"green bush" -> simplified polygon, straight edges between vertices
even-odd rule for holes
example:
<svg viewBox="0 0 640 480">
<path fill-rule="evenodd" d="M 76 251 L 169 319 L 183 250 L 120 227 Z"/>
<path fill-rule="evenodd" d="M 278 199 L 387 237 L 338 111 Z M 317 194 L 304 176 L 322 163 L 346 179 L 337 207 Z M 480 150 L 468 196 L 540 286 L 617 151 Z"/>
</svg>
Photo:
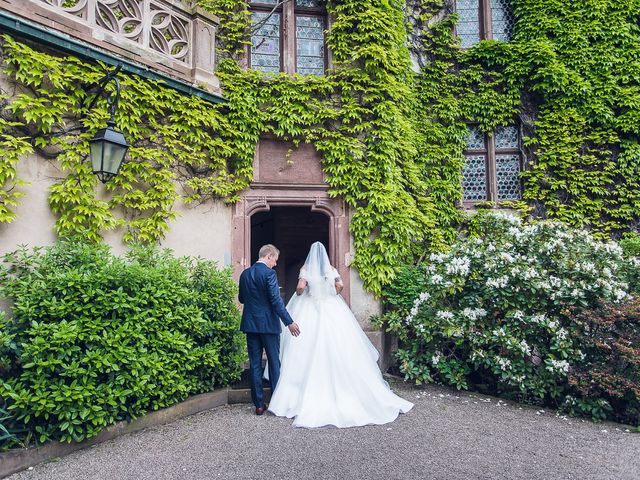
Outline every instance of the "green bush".
<svg viewBox="0 0 640 480">
<path fill-rule="evenodd" d="M 236 287 L 228 270 L 219 271 L 212 262 L 187 258 L 174 258 L 169 252 L 146 247 L 134 247 L 123 259 L 112 255 L 108 247 L 69 240 L 44 249 L 22 250 L 6 256 L 0 274 L 0 294 L 10 301 L 9 316 L 3 316 L 0 325 L 0 397 L 6 399 L 8 411 L 42 442 L 51 439 L 78 441 L 91 437 L 107 426 L 119 420 L 130 419 L 183 400 L 190 395 L 208 391 L 238 378 L 244 356 L 239 330 L 239 314 L 234 302 Z"/>
<path fill-rule="evenodd" d="M 640 234 L 633 232 L 627 232 L 619 242 L 621 247 L 626 255 L 632 257 L 640 257 Z"/>
<path fill-rule="evenodd" d="M 428 262 L 406 268 L 385 294 L 391 311 L 384 316 L 388 329 L 399 336 L 401 345 L 397 353 L 400 368 L 406 377 L 418 383 L 436 381 L 462 388 L 475 388 L 528 401 L 559 406 L 569 394 L 598 410 L 596 417 L 607 416 L 608 398 L 590 399 L 573 390 L 568 379 L 576 368 L 588 365 L 590 350 L 581 339 L 582 324 L 578 317 L 603 303 L 620 304 L 631 299 L 630 273 L 638 270 L 636 258 L 624 258 L 622 250 L 615 242 L 605 243 L 594 240 L 587 232 L 573 230 L 559 223 L 545 222 L 523 225 L 518 218 L 508 215 L 486 213 L 475 216 L 470 222 L 467 235 L 460 238 L 447 253 L 431 254 Z"/>
</svg>

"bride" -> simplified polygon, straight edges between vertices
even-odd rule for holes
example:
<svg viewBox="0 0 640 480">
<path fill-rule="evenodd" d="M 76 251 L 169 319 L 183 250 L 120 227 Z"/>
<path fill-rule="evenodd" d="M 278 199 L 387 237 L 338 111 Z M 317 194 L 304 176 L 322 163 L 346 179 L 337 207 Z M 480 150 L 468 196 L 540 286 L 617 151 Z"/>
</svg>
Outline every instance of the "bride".
<svg viewBox="0 0 640 480">
<path fill-rule="evenodd" d="M 302 427 L 317 427 L 328 425 L 347 427 L 391 422 L 401 413 L 407 413 L 414 405 L 395 395 L 384 380 L 377 365 L 378 353 L 361 329 L 346 303 L 339 294 L 342 289 L 342 283 L 337 271 L 330 263 L 324 246 L 319 241 L 312 246 L 300 273 L 296 293 L 287 305 L 287 310 L 299 325 L 302 333 L 296 338 L 283 332 L 281 336 L 281 374 L 268 409 L 277 416 L 296 417 L 292 425 Z"/>
</svg>

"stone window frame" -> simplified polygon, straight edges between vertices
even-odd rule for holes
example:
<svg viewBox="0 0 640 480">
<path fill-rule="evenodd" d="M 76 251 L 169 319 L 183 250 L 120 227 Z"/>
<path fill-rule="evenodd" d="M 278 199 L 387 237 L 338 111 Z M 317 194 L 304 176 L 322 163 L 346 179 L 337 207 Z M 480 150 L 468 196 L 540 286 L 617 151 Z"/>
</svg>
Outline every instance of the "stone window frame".
<svg viewBox="0 0 640 480">
<path fill-rule="evenodd" d="M 324 25 L 324 31 L 328 29 L 330 20 L 325 8 L 296 6 L 295 0 L 278 0 L 281 4 L 274 9 L 274 4 L 263 3 L 258 0 L 248 0 L 249 4 L 249 9 L 251 13 L 256 12 L 266 13 L 273 12 L 281 15 L 279 36 L 280 46 L 280 72 L 291 74 L 297 73 L 297 53 L 296 20 L 298 16 L 317 17 L 322 18 Z M 323 49 L 324 71 L 326 72 L 329 67 L 330 57 L 326 42 L 326 34 L 324 34 Z M 251 44 L 247 48 L 247 66 L 251 69 Z"/>
<path fill-rule="evenodd" d="M 491 4 L 492 0 L 478 0 L 479 5 L 478 12 L 478 16 L 479 32 L 478 30 L 479 41 L 494 39 L 492 15 L 493 11 Z M 456 13 L 458 9 L 458 0 L 453 0 L 453 9 Z M 454 27 L 454 33 L 456 37 L 458 36 L 457 31 L 457 23 Z M 511 34 L 507 40 L 510 41 Z M 471 48 L 469 46 L 461 48 Z"/>
<path fill-rule="evenodd" d="M 519 160 L 518 164 L 520 174 L 524 171 L 525 167 L 522 149 L 522 134 L 520 126 L 516 123 L 507 126 L 515 127 L 517 134 L 517 147 L 513 148 L 497 148 L 495 131 L 490 133 L 483 134 L 485 149 L 477 149 L 465 147 L 464 151 L 465 163 L 468 156 L 485 155 L 485 177 L 486 199 L 467 200 L 464 196 L 464 189 L 463 193 L 462 206 L 466 208 L 471 208 L 480 203 L 487 202 L 492 202 L 497 205 L 503 202 L 515 201 L 512 199 L 498 200 L 498 193 L 497 168 L 496 157 L 499 155 L 517 155 Z M 523 189 L 523 184 L 520 178 L 519 185 L 519 196 L 517 200 L 522 199 Z M 469 128 L 479 126 L 476 124 L 468 124 Z"/>
</svg>

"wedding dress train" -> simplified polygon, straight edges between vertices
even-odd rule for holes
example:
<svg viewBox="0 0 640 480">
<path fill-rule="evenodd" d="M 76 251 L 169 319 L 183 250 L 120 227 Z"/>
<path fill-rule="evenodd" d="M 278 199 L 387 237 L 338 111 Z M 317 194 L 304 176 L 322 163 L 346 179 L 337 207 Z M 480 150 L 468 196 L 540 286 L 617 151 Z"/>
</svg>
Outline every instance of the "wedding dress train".
<svg viewBox="0 0 640 480">
<path fill-rule="evenodd" d="M 395 395 L 384 380 L 377 364 L 378 353 L 366 336 L 343 298 L 335 292 L 334 280 L 338 273 L 331 265 L 325 266 L 324 277 L 313 273 L 313 266 L 307 262 L 300 275 L 307 280 L 307 287 L 302 295 L 294 295 L 286 308 L 300 327 L 301 334 L 294 338 L 285 328 L 281 336 L 281 374 L 268 409 L 277 416 L 296 417 L 292 425 L 302 427 L 317 427 L 328 425 L 339 427 L 348 427 L 392 422 L 400 413 L 407 413 L 414 405 Z"/>
</svg>

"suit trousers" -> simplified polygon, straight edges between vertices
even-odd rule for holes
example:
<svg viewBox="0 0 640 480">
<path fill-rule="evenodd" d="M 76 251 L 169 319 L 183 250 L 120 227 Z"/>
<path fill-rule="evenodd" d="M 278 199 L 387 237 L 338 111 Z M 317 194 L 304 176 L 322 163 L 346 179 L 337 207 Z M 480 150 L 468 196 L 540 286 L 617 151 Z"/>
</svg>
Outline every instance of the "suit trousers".
<svg viewBox="0 0 640 480">
<path fill-rule="evenodd" d="M 280 361 L 279 357 L 280 345 L 280 334 L 246 333 L 247 341 L 247 349 L 249 358 L 252 401 L 256 407 L 262 407 L 264 404 L 264 395 L 262 383 L 263 372 L 262 361 L 262 352 L 266 352 L 269 370 L 269 380 L 272 393 L 275 389 L 280 375 Z"/>
</svg>

